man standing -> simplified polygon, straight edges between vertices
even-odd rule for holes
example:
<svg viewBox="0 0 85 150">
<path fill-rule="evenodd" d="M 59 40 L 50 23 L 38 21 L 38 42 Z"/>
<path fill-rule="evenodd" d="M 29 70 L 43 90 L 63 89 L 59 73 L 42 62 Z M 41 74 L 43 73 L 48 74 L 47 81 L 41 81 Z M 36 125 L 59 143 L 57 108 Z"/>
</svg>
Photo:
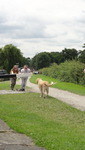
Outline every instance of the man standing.
<svg viewBox="0 0 85 150">
<path fill-rule="evenodd" d="M 25 89 L 28 77 L 23 77 L 25 76 L 21 77 L 21 83 L 22 81 L 21 86 L 20 92 L 21 91 L 25 91 Z M 30 73 L 31 71 L 28 67 L 28 65 L 24 65 L 23 69 L 21 69 L 21 73 Z"/>
</svg>

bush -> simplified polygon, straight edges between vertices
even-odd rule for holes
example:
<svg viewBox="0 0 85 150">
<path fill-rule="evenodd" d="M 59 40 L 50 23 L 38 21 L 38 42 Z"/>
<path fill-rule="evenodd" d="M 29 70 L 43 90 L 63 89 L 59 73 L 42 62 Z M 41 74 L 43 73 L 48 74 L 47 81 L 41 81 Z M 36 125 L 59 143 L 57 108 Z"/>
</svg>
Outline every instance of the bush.
<svg viewBox="0 0 85 150">
<path fill-rule="evenodd" d="M 62 81 L 75 83 L 84 85 L 85 83 L 85 74 L 83 72 L 84 67 L 85 69 L 85 64 L 82 63 L 78 61 L 73 60 L 75 61 L 67 61 L 63 63 L 59 64 L 61 65 L 53 64 L 48 68 L 44 68 L 40 71 L 42 71 L 42 74 L 55 78 L 56 78 Z"/>
</svg>

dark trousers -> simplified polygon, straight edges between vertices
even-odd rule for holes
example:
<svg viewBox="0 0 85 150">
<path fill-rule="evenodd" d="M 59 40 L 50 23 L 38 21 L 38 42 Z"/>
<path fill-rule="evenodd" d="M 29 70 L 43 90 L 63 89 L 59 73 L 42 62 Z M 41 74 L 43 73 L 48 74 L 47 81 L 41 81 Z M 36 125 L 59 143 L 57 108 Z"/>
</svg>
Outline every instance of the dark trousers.
<svg viewBox="0 0 85 150">
<path fill-rule="evenodd" d="M 11 86 L 10 84 L 11 90 L 13 90 L 16 83 L 16 79 L 17 79 L 15 76 L 14 78 L 10 78 Z"/>
</svg>

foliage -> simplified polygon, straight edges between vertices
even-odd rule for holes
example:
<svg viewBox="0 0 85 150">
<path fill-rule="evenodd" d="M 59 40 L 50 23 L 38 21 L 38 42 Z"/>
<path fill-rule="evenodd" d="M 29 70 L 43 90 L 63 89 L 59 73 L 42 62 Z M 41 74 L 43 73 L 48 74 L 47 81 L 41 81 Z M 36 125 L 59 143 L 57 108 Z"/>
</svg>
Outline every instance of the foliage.
<svg viewBox="0 0 85 150">
<path fill-rule="evenodd" d="M 82 47 L 85 48 L 85 42 Z"/>
<path fill-rule="evenodd" d="M 83 63 L 85 63 L 85 49 L 82 51 L 77 51 L 76 49 L 72 48 L 73 49 L 67 48 L 66 48 L 60 52 L 43 52 L 36 54 L 31 60 L 28 56 L 28 58 L 23 57 L 23 55 L 20 50 L 21 49 L 19 49 L 15 46 L 11 44 L 7 45 L 2 48 L 0 48 L 0 68 L 6 69 L 9 74 L 10 70 L 16 63 L 20 65 L 18 66 L 21 67 L 25 64 L 26 64 L 33 69 L 37 70 L 45 67 L 49 67 L 52 63 L 55 63 L 59 65 L 60 64 L 66 61 L 67 59 L 67 61 L 72 60 L 77 60 Z M 84 43 L 83 48 L 85 48 L 85 44 Z"/>
<path fill-rule="evenodd" d="M 11 44 L 10 45 L 6 45 L 2 50 L 3 58 L 3 68 L 7 70 L 7 72 L 11 72 L 10 71 L 14 64 L 15 65 L 17 63 L 21 63 L 22 54 L 21 54 L 20 50 L 16 48 L 16 47 Z"/>
<path fill-rule="evenodd" d="M 40 53 L 35 56 L 33 57 L 35 58 L 32 58 L 31 66 L 35 68 L 36 70 L 41 68 L 48 67 L 50 64 L 50 58 L 47 52 L 44 52 Z"/>
<path fill-rule="evenodd" d="M 56 78 L 62 81 L 75 83 L 78 84 L 83 84 L 84 86 L 85 82 L 85 74 L 83 72 L 84 67 L 85 69 L 85 64 L 82 63 L 78 61 L 67 61 L 63 63 L 62 63 L 59 65 L 54 64 L 48 68 L 44 68 L 39 71 L 42 71 L 42 74 L 50 76 L 54 78 Z"/>
<path fill-rule="evenodd" d="M 51 63 L 55 63 L 60 64 L 60 63 L 65 61 L 64 57 L 61 52 L 50 52 L 52 53 L 48 53 L 51 59 Z"/>
<path fill-rule="evenodd" d="M 65 62 L 67 60 L 72 60 L 77 58 L 78 54 L 77 50 L 75 49 L 68 49 L 64 48 L 66 49 L 62 50 L 62 54 L 64 58 Z"/>
<path fill-rule="evenodd" d="M 37 69 L 38 69 L 49 66 L 50 64 L 50 59 L 49 55 L 45 52 L 41 53 L 39 53 L 41 54 L 37 56 Z"/>
<path fill-rule="evenodd" d="M 78 58 L 80 62 L 85 63 L 85 50 L 79 52 L 79 57 Z"/>
<path fill-rule="evenodd" d="M 9 73 L 11 69 L 15 64 L 19 64 L 19 66 L 23 66 L 25 64 L 29 64 L 29 60 L 27 57 L 27 60 L 24 56 L 23 58 L 23 55 L 20 50 L 21 49 L 19 49 L 11 44 L 5 46 L 1 49 L 0 50 L 0 59 L 1 57 L 0 61 L 0 65 L 4 67 L 3 68 L 7 70 L 8 74 Z"/>
<path fill-rule="evenodd" d="M 65 62 L 67 60 L 77 60 L 78 58 L 79 53 L 81 52 L 77 53 L 79 52 L 77 50 L 73 48 L 72 49 L 68 49 L 64 48 L 66 49 L 62 50 L 62 52 L 49 52 L 51 53 L 47 52 L 43 52 L 39 53 L 32 58 L 31 65 L 33 68 L 37 70 L 37 69 L 41 69 L 42 68 L 47 67 L 53 63 L 59 64 Z M 80 55 L 81 57 L 81 54 Z"/>
<path fill-rule="evenodd" d="M 28 57 L 29 58 L 22 57 L 21 65 L 19 66 L 23 67 L 25 64 L 28 65 L 29 68 L 30 66 L 31 59 Z"/>
</svg>

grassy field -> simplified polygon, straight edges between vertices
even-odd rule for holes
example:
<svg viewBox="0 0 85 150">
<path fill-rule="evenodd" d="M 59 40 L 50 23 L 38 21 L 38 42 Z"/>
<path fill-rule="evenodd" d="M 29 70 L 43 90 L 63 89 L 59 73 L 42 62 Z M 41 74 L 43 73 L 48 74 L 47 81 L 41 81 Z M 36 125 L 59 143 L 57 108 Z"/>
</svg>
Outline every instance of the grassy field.
<svg viewBox="0 0 85 150">
<path fill-rule="evenodd" d="M 53 82 L 57 82 L 58 83 L 52 86 L 52 87 L 64 90 L 66 90 L 73 93 L 81 95 L 84 95 L 85 97 L 85 87 L 81 85 L 76 84 L 67 82 L 60 82 L 59 80 L 46 76 L 42 75 L 38 74 L 40 75 L 33 75 L 30 80 L 31 82 L 36 84 L 36 79 L 39 78 L 43 78 L 41 79 L 46 80 L 50 82 L 53 81 Z"/>
<path fill-rule="evenodd" d="M 28 136 L 32 137 L 32 138 L 37 145 L 43 147 L 47 150 L 84 150 L 85 148 L 85 112 L 80 111 L 54 98 L 50 97 L 46 98 L 47 99 L 41 98 L 40 99 L 39 94 L 35 93 L 24 93 L 20 94 L 14 94 L 0 95 L 0 118 L 6 122 L 10 127 L 18 132 L 26 134 Z M 9 82 L 4 82 L 6 83 L 0 83 L 0 89 L 3 88 L 9 89 Z M 35 75 L 34 78 L 36 78 Z"/>
</svg>

